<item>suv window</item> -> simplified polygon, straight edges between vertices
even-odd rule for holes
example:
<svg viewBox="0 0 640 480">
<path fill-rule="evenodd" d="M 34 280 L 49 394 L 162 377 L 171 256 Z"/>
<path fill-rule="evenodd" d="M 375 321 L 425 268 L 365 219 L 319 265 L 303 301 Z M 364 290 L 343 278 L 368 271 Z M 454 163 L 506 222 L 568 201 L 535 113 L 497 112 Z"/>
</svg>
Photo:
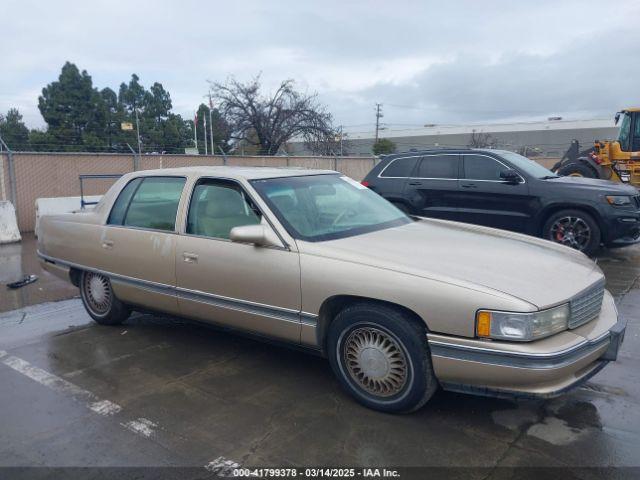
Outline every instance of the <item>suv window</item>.
<svg viewBox="0 0 640 480">
<path fill-rule="evenodd" d="M 507 170 L 509 169 L 496 160 L 490 157 L 481 155 L 464 155 L 464 164 L 465 178 L 471 180 L 482 180 L 501 181 L 500 172 Z"/>
<path fill-rule="evenodd" d="M 455 154 L 449 154 L 447 155 L 428 155 L 423 157 L 420 163 L 417 174 L 417 178 L 453 179 L 458 179 L 458 169 L 459 155 Z"/>
<path fill-rule="evenodd" d="M 171 231 L 175 230 L 175 223 L 178 206 L 185 182 L 185 178 L 171 177 L 147 177 L 133 180 L 121 192 L 111 212 L 108 223 L 111 224 Z"/>
<path fill-rule="evenodd" d="M 202 180 L 194 189 L 188 214 L 187 233 L 215 238 L 228 239 L 231 229 L 238 226 L 252 225 L 261 223 L 261 214 L 257 208 L 238 185 L 230 182 L 223 182 L 212 180 Z"/>
<path fill-rule="evenodd" d="M 380 175 L 382 177 L 396 177 L 405 178 L 410 177 L 414 169 L 418 159 L 418 157 L 408 157 L 404 158 L 400 158 L 393 160 L 385 167 Z"/>
</svg>

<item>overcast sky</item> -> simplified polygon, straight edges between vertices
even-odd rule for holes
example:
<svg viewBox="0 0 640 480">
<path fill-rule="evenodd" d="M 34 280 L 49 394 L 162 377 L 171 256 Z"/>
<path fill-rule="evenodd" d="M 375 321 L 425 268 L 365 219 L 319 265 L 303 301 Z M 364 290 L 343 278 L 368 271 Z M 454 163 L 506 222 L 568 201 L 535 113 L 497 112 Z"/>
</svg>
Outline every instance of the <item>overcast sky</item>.
<svg viewBox="0 0 640 480">
<path fill-rule="evenodd" d="M 147 87 L 157 80 L 170 92 L 175 111 L 189 118 L 207 91 L 207 80 L 222 81 L 231 74 L 244 81 L 261 71 L 268 90 L 285 78 L 294 78 L 301 89 L 318 92 L 321 101 L 327 104 L 337 123 L 345 125 L 348 131 L 370 131 L 374 122 L 374 103 L 383 103 L 384 121 L 390 129 L 434 123 L 472 123 L 544 118 L 557 115 L 573 118 L 608 118 L 621 106 L 640 106 L 640 27 L 640 4 L 639 0 L 592 1 L 399 1 L 245 1 L 119 1 L 53 1 L 1 0 L 0 81 L 0 112 L 18 106 L 30 128 L 45 125 L 37 109 L 37 98 L 45 84 L 57 79 L 64 62 L 68 60 L 90 73 L 97 88 L 110 87 L 115 90 L 135 72 Z"/>
</svg>

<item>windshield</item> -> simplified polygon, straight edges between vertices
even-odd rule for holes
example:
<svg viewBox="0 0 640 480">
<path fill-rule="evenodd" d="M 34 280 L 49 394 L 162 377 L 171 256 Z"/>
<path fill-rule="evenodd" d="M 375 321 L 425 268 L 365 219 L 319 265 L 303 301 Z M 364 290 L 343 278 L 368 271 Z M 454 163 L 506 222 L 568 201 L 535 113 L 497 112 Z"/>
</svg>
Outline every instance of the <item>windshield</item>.
<svg viewBox="0 0 640 480">
<path fill-rule="evenodd" d="M 335 175 L 314 175 L 306 176 L 255 180 L 251 182 L 253 186 L 293 237 L 313 242 L 341 238 L 411 223 L 411 219 L 390 203 L 366 187 L 347 177 Z"/>
<path fill-rule="evenodd" d="M 535 178 L 555 178 L 557 175 L 533 160 L 516 153 L 507 151 L 501 151 L 497 153 L 512 164 L 515 168 Z"/>
<path fill-rule="evenodd" d="M 631 117 L 626 111 L 623 115 L 622 122 L 620 128 L 618 139 L 622 151 L 631 151 L 630 143 Z"/>
</svg>

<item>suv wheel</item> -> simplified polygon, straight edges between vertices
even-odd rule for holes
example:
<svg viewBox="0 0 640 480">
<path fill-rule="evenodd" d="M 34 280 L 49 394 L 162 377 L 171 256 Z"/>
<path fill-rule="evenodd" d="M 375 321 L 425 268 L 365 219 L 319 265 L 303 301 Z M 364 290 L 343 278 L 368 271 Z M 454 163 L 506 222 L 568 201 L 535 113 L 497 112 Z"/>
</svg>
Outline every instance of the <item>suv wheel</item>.
<svg viewBox="0 0 640 480">
<path fill-rule="evenodd" d="M 123 323 L 130 315 L 131 311 L 128 306 L 116 298 L 108 278 L 103 275 L 91 272 L 82 272 L 79 285 L 82 301 L 86 310 L 93 320 L 100 324 L 107 325 L 117 325 Z"/>
<path fill-rule="evenodd" d="M 387 412 L 408 412 L 416 410 L 426 403 L 436 390 L 438 384 L 433 371 L 426 336 L 426 329 L 409 316 L 394 308 L 378 304 L 360 303 L 347 308 L 338 314 L 330 327 L 328 334 L 328 353 L 332 369 L 343 387 L 362 404 L 370 408 Z"/>
<path fill-rule="evenodd" d="M 592 216 L 583 211 L 575 210 L 562 210 L 551 215 L 543 227 L 543 238 L 565 245 L 580 251 L 588 255 L 594 254 L 599 247 L 601 239 L 601 233 L 598 225 Z"/>
</svg>

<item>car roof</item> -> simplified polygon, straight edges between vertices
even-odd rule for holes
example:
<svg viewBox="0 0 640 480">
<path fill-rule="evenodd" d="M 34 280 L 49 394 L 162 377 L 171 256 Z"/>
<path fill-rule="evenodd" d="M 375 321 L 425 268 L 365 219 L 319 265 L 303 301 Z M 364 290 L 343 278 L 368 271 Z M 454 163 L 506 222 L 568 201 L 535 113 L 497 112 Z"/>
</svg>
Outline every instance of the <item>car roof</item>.
<svg viewBox="0 0 640 480">
<path fill-rule="evenodd" d="M 435 147 L 430 149 L 414 150 L 386 155 L 382 157 L 382 160 L 394 159 L 401 157 L 443 153 L 443 154 L 470 153 L 478 152 L 492 154 L 499 154 L 507 151 L 497 149 L 485 148 L 459 147 Z"/>
<path fill-rule="evenodd" d="M 300 176 L 317 175 L 338 174 L 340 173 L 332 170 L 310 169 L 299 167 L 259 167 L 237 166 L 194 166 L 186 167 L 148 170 L 133 172 L 128 175 L 132 177 L 139 176 L 165 176 L 170 175 L 193 176 L 209 176 L 239 180 L 249 180 L 275 178 Z"/>
</svg>

